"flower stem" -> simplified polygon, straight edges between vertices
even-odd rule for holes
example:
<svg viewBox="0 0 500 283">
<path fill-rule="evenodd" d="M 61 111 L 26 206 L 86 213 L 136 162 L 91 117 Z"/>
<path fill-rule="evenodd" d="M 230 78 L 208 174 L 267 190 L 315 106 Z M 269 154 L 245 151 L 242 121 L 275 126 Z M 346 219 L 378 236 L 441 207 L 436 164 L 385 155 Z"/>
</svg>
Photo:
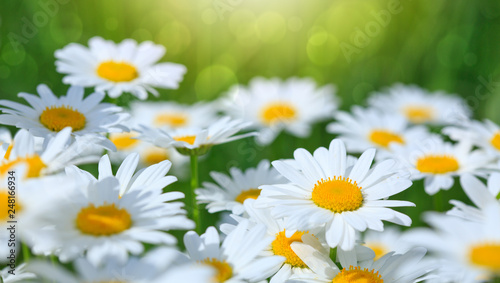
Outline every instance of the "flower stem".
<svg viewBox="0 0 500 283">
<path fill-rule="evenodd" d="M 23 259 L 25 263 L 29 262 L 30 258 L 30 252 L 29 248 L 25 243 L 21 243 L 21 247 L 22 251 Z"/>
<path fill-rule="evenodd" d="M 433 196 L 434 208 L 435 211 L 442 212 L 443 210 L 443 205 L 442 192 L 440 191 Z"/>
<path fill-rule="evenodd" d="M 330 255 L 329 253 L 330 259 L 334 262 L 336 262 L 337 256 L 337 247 L 333 248 L 330 248 Z"/>
<path fill-rule="evenodd" d="M 195 191 L 198 187 L 198 156 L 194 154 L 190 156 L 191 178 L 191 203 L 192 209 L 191 207 L 192 216 L 191 214 L 192 219 L 195 223 L 196 227 L 196 230 L 200 235 L 201 231 L 201 227 L 199 209 L 196 199 L 196 196 Z"/>
</svg>

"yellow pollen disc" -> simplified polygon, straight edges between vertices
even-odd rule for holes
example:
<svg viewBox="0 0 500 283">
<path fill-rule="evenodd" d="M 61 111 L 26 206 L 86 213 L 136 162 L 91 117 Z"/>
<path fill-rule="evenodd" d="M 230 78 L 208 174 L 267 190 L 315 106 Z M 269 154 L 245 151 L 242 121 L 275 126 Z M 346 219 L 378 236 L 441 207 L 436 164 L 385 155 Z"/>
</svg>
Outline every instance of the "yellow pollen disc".
<svg viewBox="0 0 500 283">
<path fill-rule="evenodd" d="M 217 272 L 215 276 L 212 281 L 217 283 L 226 281 L 227 280 L 232 277 L 233 273 L 232 268 L 226 261 L 221 261 L 215 258 L 208 258 L 200 262 L 206 264 L 214 268 Z"/>
<path fill-rule="evenodd" d="M 369 139 L 374 143 L 380 146 L 387 148 L 391 142 L 402 144 L 404 143 L 404 142 L 403 138 L 399 135 L 389 131 L 385 130 L 373 130 L 370 134 Z"/>
<path fill-rule="evenodd" d="M 8 211 L 13 209 L 7 205 L 9 205 L 9 195 L 6 189 L 0 191 L 0 204 L 1 202 L 0 209 L 0 223 L 5 222 L 9 219 L 9 215 L 14 213 L 8 213 L 10 212 Z M 21 210 L 22 212 L 22 207 L 19 202 L 19 199 L 16 195 L 14 207 L 15 210 L 15 214 L 18 215 Z"/>
<path fill-rule="evenodd" d="M 174 137 L 174 140 L 179 141 L 187 142 L 188 143 L 192 145 L 194 144 L 196 137 L 197 136 L 191 135 L 190 136 L 186 136 Z"/>
<path fill-rule="evenodd" d="M 357 266 L 357 267 L 350 266 L 349 269 L 343 268 L 336 276 L 332 281 L 332 283 L 383 283 L 384 281 L 378 271 L 375 274 L 374 270 L 369 271 L 367 268 L 363 269 Z"/>
<path fill-rule="evenodd" d="M 493 272 L 498 273 L 500 272 L 500 243 L 488 243 L 476 245 L 471 247 L 470 252 L 470 261 L 474 264 L 490 270 Z"/>
<path fill-rule="evenodd" d="M 285 234 L 285 230 L 276 234 L 276 238 L 272 243 L 272 250 L 275 255 L 285 256 L 286 260 L 285 263 L 289 264 L 294 267 L 307 268 L 307 266 L 295 253 L 292 249 L 290 245 L 294 242 L 302 242 L 302 235 L 309 233 L 307 232 L 296 231 L 291 237 L 287 238 Z"/>
<path fill-rule="evenodd" d="M 158 126 L 164 126 L 164 125 L 168 126 L 172 128 L 176 128 L 185 126 L 187 123 L 187 116 L 182 113 L 173 113 L 175 114 L 167 113 L 163 113 L 165 114 L 160 114 L 156 116 L 154 120 L 154 124 Z"/>
<path fill-rule="evenodd" d="M 383 256 L 390 251 L 386 246 L 380 243 L 366 243 L 365 246 L 366 246 L 373 250 L 375 254 L 375 256 L 374 260 L 377 260 Z"/>
<path fill-rule="evenodd" d="M 42 170 L 47 167 L 38 155 L 34 155 L 27 157 L 20 157 L 13 160 L 4 160 L 0 165 L 0 176 L 4 175 L 15 166 L 23 164 L 26 165 L 27 169 L 26 176 L 25 174 L 24 178 L 31 178 L 40 177 Z"/>
<path fill-rule="evenodd" d="M 320 207 L 324 208 L 336 213 L 339 213 L 347 211 L 354 211 L 361 207 L 363 202 L 363 197 L 360 186 L 359 188 L 356 182 L 353 183 L 351 179 L 343 177 L 335 177 L 332 179 L 328 178 L 327 180 L 321 179 L 314 187 L 312 193 L 312 199 L 314 203 Z"/>
<path fill-rule="evenodd" d="M 128 82 L 136 79 L 139 75 L 136 68 L 130 64 L 123 62 L 107 61 L 102 63 L 98 66 L 97 71 L 98 76 L 107 80 L 115 82 Z"/>
<path fill-rule="evenodd" d="M 408 120 L 409 120 L 414 123 L 424 123 L 433 120 L 434 116 L 434 112 L 433 109 L 427 106 L 407 106 L 403 110 Z"/>
<path fill-rule="evenodd" d="M 84 234 L 96 236 L 108 236 L 120 233 L 130 228 L 132 224 L 131 215 L 124 209 L 115 208 L 115 204 L 107 205 L 96 207 L 92 204 L 87 207 L 81 209 L 76 218 L 76 227 Z"/>
<path fill-rule="evenodd" d="M 150 147 L 143 151 L 142 155 L 143 163 L 144 163 L 149 166 L 150 165 L 156 164 L 165 160 L 169 160 L 169 156 L 166 149 L 157 147 Z"/>
<path fill-rule="evenodd" d="M 261 114 L 261 118 L 264 123 L 269 125 L 277 123 L 285 123 L 295 119 L 297 114 L 294 106 L 288 103 L 284 102 L 275 102 L 271 103 L 262 109 Z"/>
<path fill-rule="evenodd" d="M 241 192 L 235 199 L 237 202 L 244 203 L 245 200 L 250 198 L 252 199 L 256 199 L 259 197 L 261 190 L 262 189 L 249 189 Z"/>
<path fill-rule="evenodd" d="M 135 133 L 114 133 L 110 135 L 110 139 L 119 151 L 120 150 L 126 150 L 132 148 L 138 144 L 140 140 L 136 139 L 132 139 L 138 135 Z"/>
<path fill-rule="evenodd" d="M 39 119 L 42 125 L 43 125 L 48 129 L 52 131 L 58 132 L 67 127 L 71 127 L 73 131 L 78 131 L 84 128 L 86 123 L 86 118 L 83 114 L 76 110 L 74 110 L 70 107 L 64 105 L 57 107 L 47 107 L 41 114 Z"/>
<path fill-rule="evenodd" d="M 457 160 L 453 157 L 448 155 L 427 155 L 418 159 L 416 163 L 416 169 L 423 173 L 439 174 L 443 174 L 456 171 L 459 169 L 459 164 Z"/>
<path fill-rule="evenodd" d="M 495 133 L 495 134 L 490 141 L 493 146 L 498 150 L 500 150 L 500 132 L 499 132 Z"/>
</svg>

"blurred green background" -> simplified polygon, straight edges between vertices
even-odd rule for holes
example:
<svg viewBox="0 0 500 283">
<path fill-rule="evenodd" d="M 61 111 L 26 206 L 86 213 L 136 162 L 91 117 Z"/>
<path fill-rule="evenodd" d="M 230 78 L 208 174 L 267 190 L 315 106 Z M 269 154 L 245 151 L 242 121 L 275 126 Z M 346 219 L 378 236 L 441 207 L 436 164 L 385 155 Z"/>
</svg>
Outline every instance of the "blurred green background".
<svg viewBox="0 0 500 283">
<path fill-rule="evenodd" d="M 363 104 L 368 93 L 399 82 L 418 85 L 431 90 L 443 90 L 463 96 L 475 112 L 475 118 L 489 118 L 500 123 L 500 51 L 500 1 L 455 1 L 307 0 L 183 0 L 88 0 L 84 1 L 52 0 L 29 1 L 1 0 L 0 5 L 0 98 L 20 101 L 16 95 L 20 92 L 35 93 L 36 85 L 46 83 L 59 95 L 65 94 L 68 87 L 61 82 L 63 76 L 55 71 L 53 52 L 72 42 L 76 42 L 86 45 L 89 38 L 97 35 L 118 42 L 126 38 L 132 38 L 141 41 L 150 40 L 167 48 L 167 55 L 161 60 L 185 64 L 189 70 L 178 90 L 160 90 L 162 100 L 173 100 L 190 103 L 200 100 L 213 100 L 235 83 L 245 84 L 255 76 L 288 78 L 292 76 L 313 77 L 320 85 L 332 83 L 337 85 L 343 109 L 347 109 L 353 104 Z M 324 123 L 315 126 L 312 138 L 302 140 L 282 134 L 270 148 L 258 148 L 251 139 L 214 148 L 200 166 L 201 181 L 209 181 L 208 172 L 214 170 L 226 172 L 229 166 L 245 167 L 256 165 L 261 158 L 273 159 L 290 157 L 295 147 L 304 147 L 310 150 L 327 145 L 334 136 L 324 133 Z M 423 197 L 420 204 L 425 210 L 433 207 L 431 199 Z M 462 194 L 460 188 L 453 188 L 454 194 Z M 180 182 L 174 186 L 184 187 L 186 183 Z M 421 188 L 415 194 L 423 194 Z"/>
</svg>

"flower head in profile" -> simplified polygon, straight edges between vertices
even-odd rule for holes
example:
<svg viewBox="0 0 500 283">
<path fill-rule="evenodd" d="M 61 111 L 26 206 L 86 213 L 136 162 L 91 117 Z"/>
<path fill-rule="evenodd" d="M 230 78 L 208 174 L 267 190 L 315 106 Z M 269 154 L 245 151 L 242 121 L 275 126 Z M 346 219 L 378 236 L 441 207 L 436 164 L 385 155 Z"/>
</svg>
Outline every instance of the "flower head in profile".
<svg viewBox="0 0 500 283">
<path fill-rule="evenodd" d="M 489 120 L 485 119 L 483 122 L 472 120 L 468 120 L 457 125 L 444 128 L 443 133 L 449 136 L 452 140 L 457 141 L 471 142 L 474 145 L 486 151 L 498 159 L 500 158 L 500 126 Z"/>
<path fill-rule="evenodd" d="M 423 140 L 409 145 L 405 147 L 395 146 L 393 147 L 395 155 L 411 172 L 411 176 L 412 180 L 424 179 L 425 192 L 430 195 L 434 195 L 440 190 L 447 190 L 451 188 L 454 182 L 454 177 L 467 173 L 477 174 L 480 173 L 479 169 L 486 167 L 492 160 L 492 156 L 481 150 L 473 150 L 472 146 L 467 142 L 454 144 L 444 141 L 439 135 L 429 135 Z"/>
<path fill-rule="evenodd" d="M 330 247 L 339 247 L 345 250 L 350 250 L 354 248 L 356 231 L 364 231 L 368 229 L 383 231 L 382 219 L 388 221 L 407 226 L 411 225 L 411 218 L 388 207 L 413 206 L 412 202 L 393 200 L 387 200 L 387 198 L 408 188 L 412 183 L 401 169 L 396 168 L 396 162 L 390 159 L 381 162 L 371 169 L 371 165 L 375 156 L 375 149 L 366 150 L 353 166 L 348 167 L 345 145 L 342 141 L 335 139 L 330 144 L 329 149 L 320 147 L 312 154 L 304 149 L 297 149 L 294 153 L 295 165 L 282 161 L 273 161 L 273 166 L 291 183 L 274 185 L 263 185 L 261 195 L 258 201 L 260 206 L 269 206 L 274 207 L 272 211 L 275 217 L 288 217 L 288 222 L 293 229 L 306 230 L 319 226 L 324 227 L 326 241 Z"/>
<path fill-rule="evenodd" d="M 430 92 L 414 85 L 408 85 L 396 84 L 380 93 L 376 93 L 368 99 L 368 104 L 385 112 L 398 114 L 405 118 L 412 123 L 417 124 L 422 124 L 445 125 L 454 123 L 468 119 L 470 116 L 470 111 L 463 100 L 459 97 L 450 95 L 443 92 Z"/>
<path fill-rule="evenodd" d="M 223 283 L 258 282 L 265 279 L 275 273 L 275 264 L 283 261 L 283 257 L 279 256 L 262 257 L 258 255 L 271 243 L 272 239 L 266 235 L 266 228 L 262 225 L 249 227 L 249 221 L 243 221 L 221 242 L 217 230 L 213 227 L 209 227 L 204 234 L 200 236 L 193 231 L 187 232 L 184 237 L 184 241 L 189 257 L 191 260 L 210 267 L 216 272 L 212 282 Z"/>
<path fill-rule="evenodd" d="M 238 85 L 232 88 L 224 102 L 226 106 L 224 111 L 233 117 L 252 122 L 254 128 L 260 131 L 256 141 L 264 145 L 271 143 L 282 130 L 286 131 L 298 137 L 306 137 L 310 135 L 312 124 L 324 120 L 330 119 L 338 105 L 338 99 L 334 96 L 335 88 L 330 85 L 319 88 L 313 80 L 307 79 L 291 78 L 285 81 L 276 78 L 272 79 L 254 78 L 247 87 Z"/>
<path fill-rule="evenodd" d="M 276 184 L 283 183 L 284 179 L 275 169 L 270 167 L 269 161 L 263 160 L 258 164 L 256 168 L 249 168 L 243 172 L 239 169 L 234 167 L 230 169 L 230 176 L 225 175 L 217 172 L 211 172 L 210 174 L 217 184 L 206 182 L 203 183 L 203 188 L 196 190 L 198 203 L 208 203 L 206 207 L 210 213 L 228 210 L 235 214 L 240 215 L 245 212 L 243 204 L 246 199 L 256 199 L 260 194 L 259 186 L 266 184 Z"/>
<path fill-rule="evenodd" d="M 66 75 L 63 79 L 63 83 L 88 87 L 95 87 L 96 91 L 106 92 L 112 98 L 119 97 L 123 92 L 128 92 L 142 100 L 146 99 L 149 91 L 156 96 L 160 95 L 155 88 L 177 89 L 186 71 L 185 66 L 173 63 L 157 63 L 164 55 L 166 50 L 163 46 L 154 44 L 149 41 L 138 44 L 134 39 L 126 39 L 118 44 L 100 37 L 93 37 L 88 41 L 89 48 L 76 43 L 72 43 L 55 52 L 57 71 Z"/>
<path fill-rule="evenodd" d="M 200 155 L 204 154 L 214 145 L 225 143 L 255 135 L 255 132 L 238 135 L 234 135 L 240 131 L 248 127 L 250 123 L 239 120 L 232 120 L 228 117 L 224 117 L 219 119 L 211 125 L 205 128 L 183 128 L 170 131 L 162 130 L 141 125 L 137 131 L 141 133 L 139 138 L 152 143 L 162 148 L 175 147 L 180 153 L 188 155 Z"/>
<path fill-rule="evenodd" d="M 120 132 L 127 128 L 123 124 L 124 120 L 128 119 L 129 115 L 122 112 L 122 108 L 116 106 L 108 103 L 101 103 L 104 97 L 104 93 L 93 93 L 84 99 L 84 88 L 77 86 L 70 87 L 66 96 L 56 97 L 50 89 L 45 84 L 40 84 L 37 88 L 40 97 L 26 93 L 20 93 L 19 96 L 23 98 L 29 103 L 31 107 L 7 100 L 0 100 L 0 105 L 5 106 L 0 109 L 4 113 L 0 115 L 0 123 L 28 130 L 32 135 L 40 137 L 48 137 L 53 136 L 67 127 L 72 127 L 71 135 L 77 137 L 91 135 L 98 139 L 105 140 L 101 133 Z M 109 148 L 114 149 L 113 145 L 108 141 L 100 141 Z"/>
</svg>

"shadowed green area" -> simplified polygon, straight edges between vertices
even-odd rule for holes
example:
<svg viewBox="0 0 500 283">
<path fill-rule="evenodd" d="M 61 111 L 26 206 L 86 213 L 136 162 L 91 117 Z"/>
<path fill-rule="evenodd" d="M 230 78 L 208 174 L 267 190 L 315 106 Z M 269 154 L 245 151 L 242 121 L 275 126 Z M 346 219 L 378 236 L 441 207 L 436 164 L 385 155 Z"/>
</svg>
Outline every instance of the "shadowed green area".
<svg viewBox="0 0 500 283">
<path fill-rule="evenodd" d="M 496 1 L 415 1 L 346 0 L 336 1 L 312 0 L 308 1 L 290 0 L 215 0 L 167 1 L 97 0 L 77 1 L 59 0 L 21 1 L 5 0 L 0 2 L 0 98 L 22 101 L 15 96 L 20 92 L 34 93 L 37 85 L 45 82 L 59 95 L 65 94 L 68 87 L 62 83 L 62 75 L 55 71 L 53 52 L 72 42 L 86 45 L 89 38 L 98 35 L 118 42 L 128 37 L 141 41 L 149 40 L 167 47 L 167 54 L 162 60 L 186 65 L 188 72 L 178 90 L 160 90 L 160 100 L 173 100 L 186 103 L 215 99 L 235 83 L 245 84 L 255 76 L 287 78 L 293 76 L 314 78 L 320 85 L 332 83 L 337 85 L 344 110 L 355 104 L 363 105 L 368 94 L 397 82 L 416 84 L 431 90 L 442 90 L 463 96 L 472 108 L 476 118 L 488 118 L 500 123 L 500 63 L 499 41 L 500 27 L 500 3 Z M 315 125 L 312 137 L 303 140 L 283 134 L 268 148 L 260 148 L 250 139 L 216 147 L 200 162 L 200 181 L 210 181 L 208 171 L 226 172 L 231 165 L 243 168 L 254 166 L 262 159 L 291 158 L 294 149 L 301 146 L 311 151 L 320 146 L 327 146 L 334 136 L 323 132 L 326 123 Z M 432 199 L 424 193 L 420 181 L 410 190 L 399 197 L 409 197 L 422 208 L 433 209 Z M 467 199 L 457 185 L 443 194 L 443 210 L 451 207 L 446 203 L 449 198 Z M 419 208 L 404 208 L 399 210 L 409 214 L 419 226 Z M 188 182 L 182 181 L 167 188 L 187 191 Z M 85 166 L 90 170 L 96 171 L 96 166 Z"/>
</svg>

